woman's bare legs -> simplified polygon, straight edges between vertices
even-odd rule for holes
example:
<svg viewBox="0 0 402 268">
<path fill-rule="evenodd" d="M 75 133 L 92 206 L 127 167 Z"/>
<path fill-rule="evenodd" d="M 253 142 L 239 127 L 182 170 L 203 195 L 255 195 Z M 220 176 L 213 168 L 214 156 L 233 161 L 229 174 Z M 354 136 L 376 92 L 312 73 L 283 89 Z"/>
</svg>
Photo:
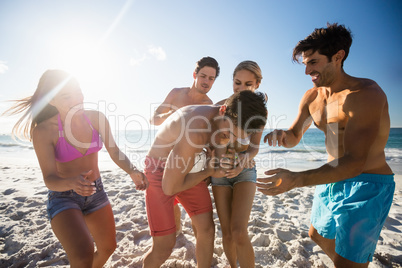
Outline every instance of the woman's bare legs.
<svg viewBox="0 0 402 268">
<path fill-rule="evenodd" d="M 237 260 L 239 261 L 240 267 L 254 267 L 254 253 L 253 248 L 248 236 L 247 226 L 254 198 L 256 186 L 254 182 L 242 182 L 235 184 L 233 190 L 231 187 L 223 186 L 213 186 L 213 193 L 222 231 L 224 251 L 231 267 L 237 267 Z"/>
<path fill-rule="evenodd" d="M 225 186 L 212 186 L 213 191 L 214 199 L 217 212 L 219 219 L 222 232 L 222 241 L 225 254 L 231 267 L 236 267 L 237 265 L 236 245 L 235 244 L 232 237 L 231 227 L 232 207 L 232 198 L 233 192 L 231 187 Z"/>
<path fill-rule="evenodd" d="M 84 267 L 91 268 L 92 266 L 94 254 L 94 247 L 93 240 L 85 221 L 81 211 L 76 209 L 69 209 L 59 213 L 51 220 L 51 224 L 53 231 L 65 250 L 70 263 L 70 267 Z"/>
<path fill-rule="evenodd" d="M 248 223 L 254 199 L 256 188 L 256 184 L 252 182 L 241 182 L 236 184 L 233 189 L 232 209 L 231 226 L 232 238 L 236 246 L 236 251 L 238 260 L 240 267 L 255 267 L 255 262 L 254 251 L 250 240 L 248 234 Z"/>
<path fill-rule="evenodd" d="M 66 252 L 70 263 L 70 267 L 102 267 L 116 248 L 116 234 L 113 213 L 110 205 L 109 205 L 86 216 L 83 216 L 81 211 L 76 209 L 69 209 L 61 212 L 52 219 L 51 224 L 53 230 Z M 98 250 L 94 253 L 94 240 Z"/>
<path fill-rule="evenodd" d="M 116 249 L 116 237 L 115 222 L 111 206 L 110 204 L 90 214 L 85 216 L 85 220 L 94 240 L 96 247 L 96 251 L 94 254 L 94 258 L 92 268 L 103 267 L 103 266 Z"/>
</svg>

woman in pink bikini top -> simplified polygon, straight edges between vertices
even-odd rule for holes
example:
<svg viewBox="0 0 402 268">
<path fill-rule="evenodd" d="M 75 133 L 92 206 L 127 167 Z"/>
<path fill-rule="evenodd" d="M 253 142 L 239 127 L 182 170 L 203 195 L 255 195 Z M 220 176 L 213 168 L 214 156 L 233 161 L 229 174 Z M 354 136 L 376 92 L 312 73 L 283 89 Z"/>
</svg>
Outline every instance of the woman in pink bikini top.
<svg viewBox="0 0 402 268">
<path fill-rule="evenodd" d="M 83 109 L 83 95 L 76 79 L 66 72 L 59 70 L 48 70 L 42 75 L 37 88 L 33 96 L 20 100 L 6 112 L 11 115 L 26 111 L 13 128 L 13 134 L 22 135 L 32 141 L 41 169 L 46 187 L 49 189 L 47 209 L 53 230 L 66 252 L 71 266 L 78 267 L 102 267 L 116 248 L 116 235 L 114 218 L 111 206 L 102 184 L 98 163 L 98 153 L 104 144 L 112 160 L 121 168 L 128 173 L 135 184 L 137 190 L 146 190 L 148 183 L 145 175 L 133 166 L 130 161 L 120 150 L 116 145 L 110 130 L 109 122 L 102 113 Z M 98 252 L 94 252 L 94 241 Z"/>
<path fill-rule="evenodd" d="M 103 143 L 101 138 L 97 130 L 93 128 L 92 124 L 84 112 L 83 116 L 86 121 L 91 128 L 92 132 L 92 136 L 91 141 L 88 148 L 84 154 L 83 154 L 76 148 L 68 142 L 64 136 L 63 128 L 62 123 L 60 117 L 59 113 L 57 117 L 58 123 L 59 137 L 56 144 L 55 149 L 55 157 L 56 161 L 61 162 L 68 162 L 87 155 L 98 152 L 102 149 Z"/>
</svg>

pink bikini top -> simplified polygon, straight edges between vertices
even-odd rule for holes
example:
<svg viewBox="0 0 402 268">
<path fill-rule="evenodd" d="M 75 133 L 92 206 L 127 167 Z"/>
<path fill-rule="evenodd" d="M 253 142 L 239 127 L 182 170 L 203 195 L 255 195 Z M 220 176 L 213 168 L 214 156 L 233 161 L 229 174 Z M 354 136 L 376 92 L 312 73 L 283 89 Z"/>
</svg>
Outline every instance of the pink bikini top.
<svg viewBox="0 0 402 268">
<path fill-rule="evenodd" d="M 102 140 L 97 130 L 93 128 L 93 126 L 88 118 L 84 113 L 84 117 L 90 126 L 92 130 L 92 136 L 91 143 L 84 155 L 79 151 L 64 138 L 63 129 L 62 123 L 60 117 L 59 113 L 58 118 L 59 137 L 55 147 L 55 157 L 56 161 L 61 162 L 68 162 L 99 151 L 103 145 Z"/>
</svg>

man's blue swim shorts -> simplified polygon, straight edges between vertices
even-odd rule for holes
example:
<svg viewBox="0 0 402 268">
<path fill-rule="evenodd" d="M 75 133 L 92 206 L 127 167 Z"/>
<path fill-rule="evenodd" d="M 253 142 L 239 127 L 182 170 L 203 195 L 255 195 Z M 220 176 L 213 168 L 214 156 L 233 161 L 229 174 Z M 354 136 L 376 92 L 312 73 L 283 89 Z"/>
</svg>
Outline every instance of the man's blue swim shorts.
<svg viewBox="0 0 402 268">
<path fill-rule="evenodd" d="M 335 239 L 335 250 L 337 254 L 351 261 L 358 263 L 365 263 L 372 260 L 373 256 L 380 233 L 388 214 L 393 200 L 393 196 L 395 189 L 394 175 L 369 174 L 364 173 L 356 177 L 335 183 L 320 185 L 316 185 L 311 217 L 311 222 L 313 226 L 322 237 L 329 239 Z"/>
</svg>

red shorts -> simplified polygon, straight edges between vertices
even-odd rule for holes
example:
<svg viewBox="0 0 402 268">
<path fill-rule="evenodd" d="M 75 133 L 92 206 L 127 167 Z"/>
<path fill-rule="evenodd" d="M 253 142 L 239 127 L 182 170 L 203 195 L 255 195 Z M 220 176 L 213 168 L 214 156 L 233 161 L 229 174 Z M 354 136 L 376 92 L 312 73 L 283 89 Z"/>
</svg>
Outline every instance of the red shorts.
<svg viewBox="0 0 402 268">
<path fill-rule="evenodd" d="M 212 211 L 212 204 L 210 194 L 206 183 L 204 180 L 194 187 L 174 195 L 170 196 L 164 194 L 162 188 L 162 179 L 164 170 L 165 162 L 147 156 L 145 162 L 145 168 L 144 172 L 149 182 L 149 186 L 146 191 L 145 196 L 148 221 L 151 236 L 162 236 L 174 233 L 176 232 L 176 228 L 173 209 L 175 199 L 177 199 L 182 205 L 190 217 Z"/>
</svg>

